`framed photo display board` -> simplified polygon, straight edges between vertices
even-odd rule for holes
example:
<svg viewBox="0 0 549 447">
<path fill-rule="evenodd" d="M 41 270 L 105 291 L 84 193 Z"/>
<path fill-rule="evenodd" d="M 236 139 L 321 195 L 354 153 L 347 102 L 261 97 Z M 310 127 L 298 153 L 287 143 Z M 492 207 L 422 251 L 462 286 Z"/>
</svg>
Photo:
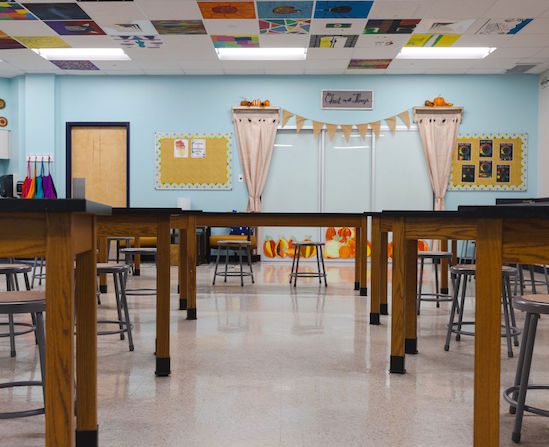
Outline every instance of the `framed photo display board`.
<svg viewBox="0 0 549 447">
<path fill-rule="evenodd" d="M 460 134 L 457 139 L 452 164 L 450 179 L 449 190 L 490 190 L 527 191 L 527 134 Z"/>
<path fill-rule="evenodd" d="M 170 189 L 221 190 L 232 190 L 232 133 L 218 134 L 180 133 L 155 133 L 155 189 L 165 190 Z"/>
</svg>

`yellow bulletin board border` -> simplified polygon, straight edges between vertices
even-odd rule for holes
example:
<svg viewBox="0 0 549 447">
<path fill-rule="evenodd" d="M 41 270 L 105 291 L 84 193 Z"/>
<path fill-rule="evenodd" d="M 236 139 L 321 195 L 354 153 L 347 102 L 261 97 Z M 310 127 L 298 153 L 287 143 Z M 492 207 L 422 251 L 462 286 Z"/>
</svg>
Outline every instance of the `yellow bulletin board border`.
<svg viewBox="0 0 549 447">
<path fill-rule="evenodd" d="M 155 190 L 232 190 L 232 133 L 211 133 L 207 134 L 197 133 L 167 133 L 155 132 Z M 190 146 L 192 140 L 205 140 L 205 155 L 199 159 L 191 157 L 191 147 L 187 148 L 187 156 L 183 158 L 174 158 L 172 150 L 167 150 L 166 140 L 177 140 L 188 140 Z M 196 163 L 204 164 L 200 181 L 192 182 L 185 182 L 191 172 L 196 178 Z M 218 155 L 214 160 L 211 154 L 211 144 L 218 145 L 223 140 L 224 156 Z M 211 176 L 214 169 L 207 169 L 213 167 L 217 173 L 223 172 L 224 182 L 213 182 Z M 168 166 L 170 171 L 169 180 L 166 173 Z M 174 142 L 169 142 L 172 148 Z"/>
<path fill-rule="evenodd" d="M 453 156 L 448 190 L 455 191 L 527 191 L 527 144 L 528 134 L 500 133 L 493 134 L 460 134 L 457 138 Z M 491 141 L 491 156 L 481 156 L 480 150 L 481 140 Z M 488 162 L 491 167 L 490 176 L 485 175 L 483 179 L 480 175 L 480 162 Z M 500 144 L 511 146 L 511 159 L 503 154 Z M 500 177 L 500 166 L 504 170 L 501 174 L 509 176 L 509 182 L 497 181 Z M 459 160 L 458 148 L 463 144 L 465 151 Z M 473 167 L 468 173 L 464 172 L 468 166 Z M 468 176 L 469 182 L 463 181 L 464 176 Z"/>
</svg>

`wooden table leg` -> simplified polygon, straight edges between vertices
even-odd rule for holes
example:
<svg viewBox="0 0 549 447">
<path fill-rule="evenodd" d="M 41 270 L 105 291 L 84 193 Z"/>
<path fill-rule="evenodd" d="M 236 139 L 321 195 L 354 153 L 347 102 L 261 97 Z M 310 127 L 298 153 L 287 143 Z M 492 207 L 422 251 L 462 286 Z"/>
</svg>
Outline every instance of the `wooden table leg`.
<svg viewBox="0 0 549 447">
<path fill-rule="evenodd" d="M 76 411 L 77 418 L 76 441 L 76 446 L 98 446 L 97 399 L 97 308 L 95 291 L 96 283 L 96 261 L 95 232 L 92 227 L 90 237 L 92 241 L 92 250 L 76 255 L 76 290 L 75 294 L 76 304 Z"/>
<path fill-rule="evenodd" d="M 405 277 L 406 255 L 405 222 L 405 218 L 394 218 L 393 223 L 393 248 L 392 271 L 392 314 L 391 345 L 390 368 L 390 373 L 405 373 L 405 353 L 404 348 L 405 332 Z"/>
<path fill-rule="evenodd" d="M 46 260 L 48 271 L 46 285 L 46 332 L 47 336 L 46 353 L 45 404 L 46 432 L 46 447 L 73 447 L 75 442 L 74 417 L 74 302 L 73 298 L 74 286 L 74 259 L 71 238 L 71 216 L 67 213 L 47 213 L 47 224 Z"/>
<path fill-rule="evenodd" d="M 406 325 L 405 334 L 405 354 L 418 354 L 417 345 L 417 250 L 417 240 L 407 239 L 405 243 L 406 244 L 405 261 L 405 291 L 406 295 L 405 310 L 405 321 Z"/>
<path fill-rule="evenodd" d="M 179 240 L 179 259 L 178 268 L 179 302 L 179 310 L 187 310 L 187 279 L 187 263 L 186 265 L 187 258 L 186 249 L 187 237 L 185 228 L 178 228 Z"/>
<path fill-rule="evenodd" d="M 449 266 L 448 259 L 442 259 L 441 261 L 440 276 L 441 274 L 440 283 L 440 292 L 444 294 L 448 294 L 449 289 L 448 280 L 448 270 Z M 448 240 L 444 238 L 441 242 L 441 251 L 448 251 Z"/>
<path fill-rule="evenodd" d="M 156 330 L 156 376 L 168 376 L 170 373 L 170 215 L 158 216 L 157 237 L 157 254 L 156 258 L 157 276 Z"/>
<path fill-rule="evenodd" d="M 498 219 L 479 219 L 477 225 L 477 253 L 476 264 L 477 272 L 476 276 L 475 339 L 474 398 L 474 447 L 499 446 L 500 386 L 500 368 L 501 342 L 500 338 L 501 310 L 501 268 L 503 259 L 502 254 L 502 221 Z"/>
<path fill-rule="evenodd" d="M 380 315 L 388 315 L 388 298 L 387 294 L 388 288 L 388 232 L 382 232 L 381 235 L 380 254 L 381 258 L 380 269 Z"/>
<path fill-rule="evenodd" d="M 134 258 L 134 276 L 140 276 L 141 255 L 135 255 Z M 141 242 L 140 237 L 134 237 L 134 247 L 136 248 L 140 248 L 141 246 Z"/>
<path fill-rule="evenodd" d="M 193 320 L 197 319 L 196 298 L 196 220 L 195 216 L 191 215 L 188 218 L 188 223 L 186 231 L 186 249 L 187 258 L 186 256 L 187 272 L 187 320 Z"/>
<path fill-rule="evenodd" d="M 454 238 L 451 242 L 452 260 L 451 262 L 453 266 L 454 265 L 457 264 L 457 245 L 458 241 L 455 239 Z"/>
<path fill-rule="evenodd" d="M 108 263 L 108 246 L 107 237 L 99 237 L 99 263 Z M 100 293 L 107 293 L 108 289 L 107 284 L 107 274 L 100 274 Z"/>
<path fill-rule="evenodd" d="M 360 270 L 360 296 L 367 296 L 367 241 L 368 235 L 367 216 L 363 216 L 361 219 L 361 229 L 360 233 L 361 235 L 360 246 L 361 244 L 360 251 L 361 254 L 359 266 Z"/>
<path fill-rule="evenodd" d="M 381 239 L 380 218 L 373 216 L 372 219 L 372 226 L 371 235 L 372 241 L 371 264 L 371 289 L 370 312 L 370 324 L 376 325 L 380 325 L 380 316 L 381 276 L 382 255 L 381 246 Z"/>
<path fill-rule="evenodd" d="M 360 227 L 355 227 L 355 275 L 354 290 L 360 290 L 360 275 L 361 255 L 362 257 L 361 248 L 361 236 Z"/>
</svg>

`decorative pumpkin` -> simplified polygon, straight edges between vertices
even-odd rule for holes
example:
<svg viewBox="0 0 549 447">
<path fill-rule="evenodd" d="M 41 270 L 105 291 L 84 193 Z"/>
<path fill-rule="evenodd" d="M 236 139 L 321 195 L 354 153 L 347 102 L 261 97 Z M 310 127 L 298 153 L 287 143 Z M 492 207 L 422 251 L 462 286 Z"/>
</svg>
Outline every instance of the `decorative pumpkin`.
<svg viewBox="0 0 549 447">
<path fill-rule="evenodd" d="M 439 97 L 434 98 L 433 103 L 435 107 L 439 107 L 450 106 L 454 105 L 451 103 L 447 103 L 443 97 L 439 96 Z"/>
<path fill-rule="evenodd" d="M 261 103 L 260 99 L 254 99 L 252 102 L 252 106 L 258 106 L 258 108 L 261 104 Z"/>
<path fill-rule="evenodd" d="M 418 240 L 418 251 L 427 251 L 429 250 L 429 246 L 428 243 L 422 240 Z"/>
<path fill-rule="evenodd" d="M 312 246 L 304 246 L 300 247 L 300 257 L 309 258 L 315 255 L 316 255 L 316 247 Z M 303 240 L 305 241 L 311 241 L 310 237 L 308 237 Z"/>
<path fill-rule="evenodd" d="M 355 239 L 349 239 L 348 241 L 347 239 L 347 244 L 350 249 L 350 253 L 351 252 L 349 257 L 355 257 L 356 253 L 356 243 Z"/>
<path fill-rule="evenodd" d="M 288 248 L 285 253 L 286 253 L 286 256 L 291 257 L 293 257 L 295 253 L 295 246 L 294 244 L 295 236 L 291 236 L 293 237 L 288 241 Z"/>
<path fill-rule="evenodd" d="M 263 101 L 262 101 L 260 105 L 262 106 L 260 107 L 266 107 L 270 106 L 270 102 L 269 100 L 265 100 Z"/>
<path fill-rule="evenodd" d="M 331 259 L 336 259 L 340 257 L 340 249 L 342 246 L 341 242 L 337 240 L 332 240 L 327 242 L 326 242 L 324 250 L 325 257 Z"/>
<path fill-rule="evenodd" d="M 424 104 L 425 106 L 429 107 L 433 107 L 434 105 L 435 104 L 431 101 L 430 100 L 426 100 Z"/>
<path fill-rule="evenodd" d="M 276 245 L 274 241 L 268 236 L 267 236 L 265 241 L 264 242 L 263 247 L 263 251 L 264 255 L 270 258 L 274 258 L 276 255 Z"/>
<path fill-rule="evenodd" d="M 287 250 L 289 246 L 288 241 L 284 238 L 280 238 L 276 244 L 275 251 L 276 255 L 283 258 L 286 257 L 286 250 Z"/>
<path fill-rule="evenodd" d="M 351 249 L 350 246 L 346 245 L 341 245 L 339 249 L 339 257 L 342 258 L 350 258 L 352 257 L 351 253 Z"/>
<path fill-rule="evenodd" d="M 393 253 L 393 245 L 392 241 L 388 243 L 388 257 L 392 259 Z"/>
<path fill-rule="evenodd" d="M 326 231 L 326 240 L 328 241 L 333 239 L 336 235 L 337 234 L 335 228 L 333 227 L 328 227 Z"/>
<path fill-rule="evenodd" d="M 367 257 L 370 257 L 371 255 L 372 248 L 371 247 L 371 243 L 368 239 L 367 241 Z"/>
<path fill-rule="evenodd" d="M 338 232 L 337 232 L 340 237 L 344 240 L 351 237 L 352 236 L 352 232 L 350 228 L 346 227 L 342 227 L 340 228 L 339 228 Z"/>
</svg>

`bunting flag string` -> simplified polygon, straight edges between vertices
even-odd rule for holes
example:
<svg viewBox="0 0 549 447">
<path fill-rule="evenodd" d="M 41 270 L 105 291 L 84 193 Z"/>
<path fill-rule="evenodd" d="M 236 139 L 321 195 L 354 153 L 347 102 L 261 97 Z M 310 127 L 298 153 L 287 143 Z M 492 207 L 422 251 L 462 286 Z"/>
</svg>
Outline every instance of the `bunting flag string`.
<svg viewBox="0 0 549 447">
<path fill-rule="evenodd" d="M 295 117 L 297 132 L 300 132 L 304 125 L 305 121 L 312 121 L 313 131 L 313 135 L 316 139 L 323 128 L 326 127 L 329 139 L 332 140 L 339 127 L 342 131 L 347 143 L 350 139 L 353 127 L 357 129 L 362 139 L 366 139 L 368 128 L 371 128 L 374 134 L 378 137 L 380 133 L 382 121 L 385 121 L 394 135 L 397 124 L 397 118 L 398 116 L 409 129 L 411 127 L 409 109 L 395 115 L 374 122 L 353 124 L 336 124 L 317 121 L 298 115 L 284 109 L 282 109 L 281 127 L 284 127 L 292 117 Z"/>
</svg>

